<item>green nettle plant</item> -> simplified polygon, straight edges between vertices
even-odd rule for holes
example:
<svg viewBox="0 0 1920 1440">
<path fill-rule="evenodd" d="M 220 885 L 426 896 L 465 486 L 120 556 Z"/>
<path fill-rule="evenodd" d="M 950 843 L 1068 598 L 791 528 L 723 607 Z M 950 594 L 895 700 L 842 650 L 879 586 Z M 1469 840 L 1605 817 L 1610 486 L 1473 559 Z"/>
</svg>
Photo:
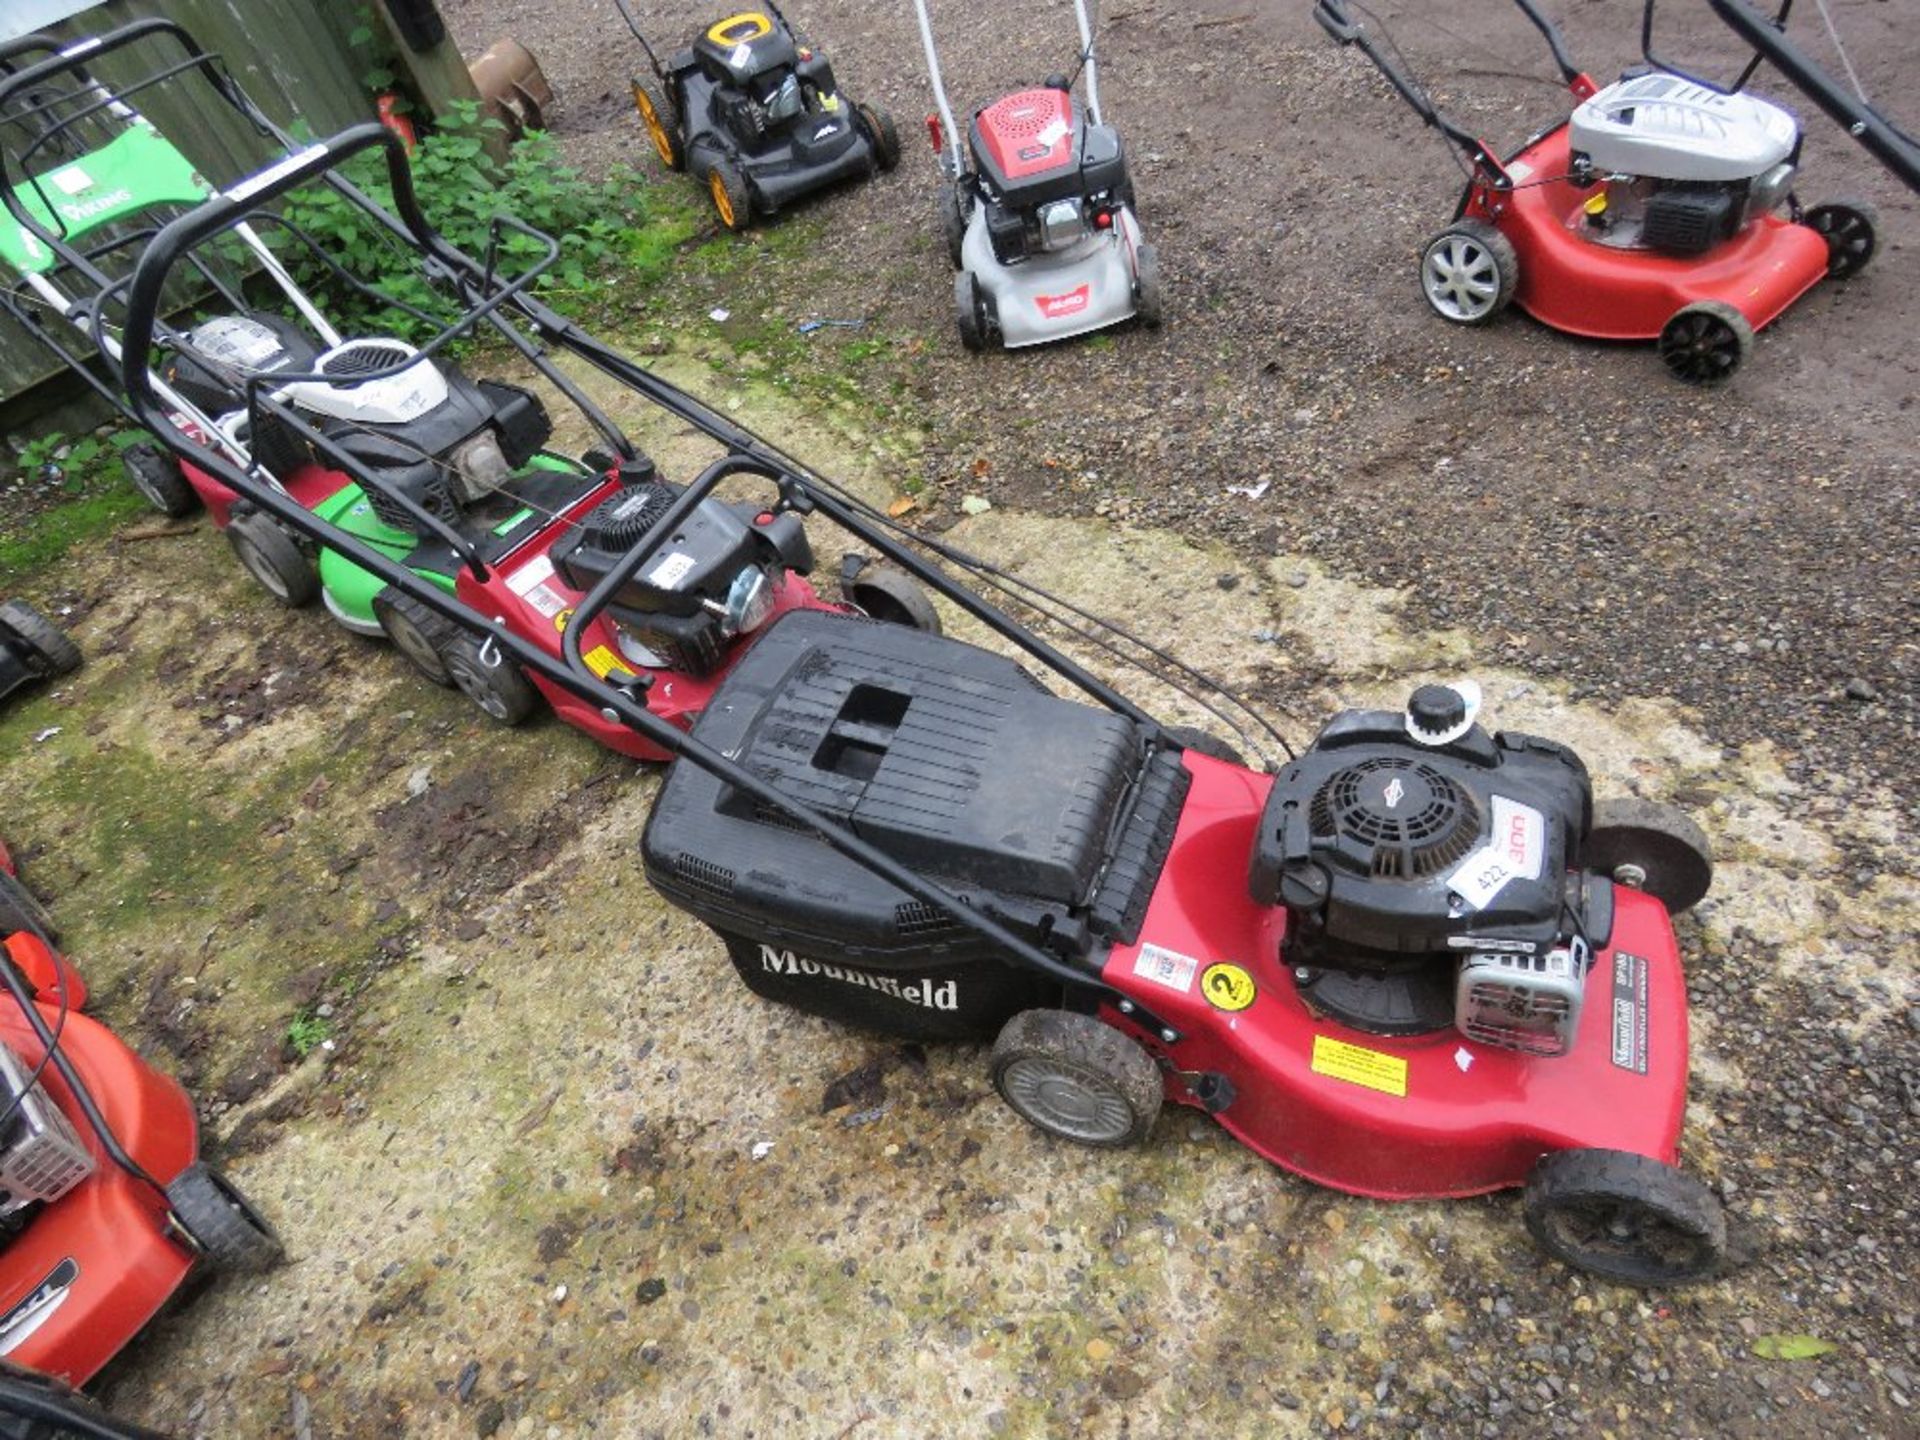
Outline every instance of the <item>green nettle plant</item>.
<svg viewBox="0 0 1920 1440">
<path fill-rule="evenodd" d="M 559 239 L 560 259 L 537 283 L 544 300 L 564 311 L 579 308 L 611 271 L 644 246 L 643 189 L 625 175 L 594 183 L 563 163 L 553 139 L 542 132 L 527 132 L 501 162 L 488 152 L 487 137 L 503 128 L 471 102 L 461 102 L 421 141 L 412 158 L 413 181 L 422 210 L 440 233 L 466 253 L 484 260 L 494 239 L 494 217 L 507 214 Z M 362 211 L 325 186 L 315 185 L 287 197 L 285 219 L 306 232 L 343 268 L 397 302 L 435 314 L 441 299 L 419 272 L 416 259 Z M 337 325 L 419 339 L 428 327 L 401 308 L 377 305 L 335 286 L 328 297 Z M 511 277 L 539 259 L 544 247 L 529 236 L 504 228 L 498 232 L 493 260 L 499 273 Z M 392 207 L 384 157 L 369 151 L 345 166 L 346 177 L 380 204 Z M 285 252 L 300 281 L 326 291 L 331 276 L 296 244 Z"/>
</svg>

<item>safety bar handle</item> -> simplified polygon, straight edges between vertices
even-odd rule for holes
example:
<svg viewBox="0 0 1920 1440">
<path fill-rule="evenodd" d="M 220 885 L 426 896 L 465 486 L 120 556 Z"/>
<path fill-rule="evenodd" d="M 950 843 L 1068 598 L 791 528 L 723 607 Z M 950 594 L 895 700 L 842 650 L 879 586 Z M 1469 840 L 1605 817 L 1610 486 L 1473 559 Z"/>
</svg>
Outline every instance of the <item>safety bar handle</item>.
<svg viewBox="0 0 1920 1440">
<path fill-rule="evenodd" d="M 1534 0 L 1514 0 L 1518 7 L 1544 38 L 1563 79 L 1571 86 L 1576 86 L 1585 79 L 1584 73 L 1573 60 L 1558 26 L 1537 7 Z"/>
<path fill-rule="evenodd" d="M 153 238 L 134 270 L 128 290 L 121 343 L 123 383 L 135 401 L 152 403 L 151 378 L 147 369 L 163 288 L 173 269 L 185 253 L 244 218 L 251 209 L 329 173 L 360 152 L 378 146 L 384 149 L 396 210 L 421 249 L 460 270 L 463 257 L 434 232 L 419 206 L 405 152 L 400 139 L 378 122 L 364 122 L 284 158 L 166 224 Z"/>
</svg>

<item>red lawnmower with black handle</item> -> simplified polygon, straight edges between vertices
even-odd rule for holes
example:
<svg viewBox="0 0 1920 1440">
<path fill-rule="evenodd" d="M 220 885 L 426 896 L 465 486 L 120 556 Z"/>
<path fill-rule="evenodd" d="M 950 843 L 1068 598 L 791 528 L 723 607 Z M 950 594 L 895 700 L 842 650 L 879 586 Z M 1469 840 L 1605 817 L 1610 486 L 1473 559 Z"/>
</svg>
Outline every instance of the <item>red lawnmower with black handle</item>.
<svg viewBox="0 0 1920 1440">
<path fill-rule="evenodd" d="M 197 1120 L 192 1102 L 177 1083 L 150 1066 L 103 1025 L 79 1012 L 86 989 L 38 920 L 39 906 L 12 875 L 10 858 L 0 870 L 0 1104 L 0 1357 L 75 1386 L 84 1384 L 155 1316 L 193 1274 L 207 1266 L 253 1272 L 277 1264 L 284 1252 L 271 1227 L 223 1175 L 199 1159 Z"/>
<path fill-rule="evenodd" d="M 1350 18 L 1348 0 L 1316 0 L 1314 19 L 1336 40 L 1359 47 L 1421 118 L 1460 151 L 1468 179 L 1453 221 L 1424 247 L 1420 272 L 1422 291 L 1434 312 L 1454 325 L 1490 324 L 1511 303 L 1551 328 L 1594 339 L 1654 341 L 1667 369 L 1684 380 L 1711 385 L 1729 378 L 1751 353 L 1753 337 L 1822 279 L 1850 279 L 1870 261 L 1876 245 L 1874 214 L 1864 203 L 1827 203 L 1803 209 L 1795 194 L 1801 145 L 1800 125 L 1788 111 L 1745 90 L 1753 65 L 1725 89 L 1650 63 L 1603 87 L 1574 64 L 1556 26 L 1529 0 L 1515 1 L 1543 36 L 1576 103 L 1570 117 L 1539 133 L 1507 158 L 1445 116 L 1368 28 Z M 1642 38 L 1650 38 L 1654 0 L 1648 0 Z"/>
<path fill-rule="evenodd" d="M 1686 993 L 1671 914 L 1704 894 L 1711 872 L 1702 836 L 1682 817 L 1649 805 L 1597 807 L 1578 756 L 1550 740 L 1481 728 L 1474 686 L 1422 687 L 1405 711 L 1349 711 L 1275 773 L 1252 770 L 1214 740 L 1165 725 L 970 587 L 994 587 L 1128 659 L 1143 642 L 946 543 L 902 526 L 709 408 L 688 412 L 735 456 L 697 478 L 585 593 L 560 632 L 560 657 L 425 582 L 174 429 L 166 443 L 258 504 L 540 677 L 676 756 L 642 841 L 647 873 L 662 893 L 709 924 L 751 988 L 816 1012 L 919 1039 L 994 1036 L 993 1079 L 1013 1108 L 1054 1135 L 1104 1146 L 1145 1139 L 1165 1097 L 1204 1111 L 1264 1157 L 1328 1186 L 1385 1199 L 1454 1196 L 1525 1186 L 1529 1226 L 1551 1252 L 1597 1273 L 1635 1283 L 1672 1284 L 1713 1274 L 1725 1249 L 1725 1219 L 1708 1187 L 1675 1168 L 1688 1073 Z M 915 629 L 805 608 L 773 621 L 722 678 L 690 733 L 677 729 L 591 663 L 594 625 L 729 474 L 761 477 L 768 515 L 801 511 L 840 526 L 1032 661 L 1058 690 L 1007 656 Z M 398 141 L 371 123 L 316 146 L 262 187 L 297 184 L 362 148 L 385 150 L 403 225 L 482 304 L 502 282 L 428 229 L 412 198 Z M 157 234 L 132 279 L 125 308 L 127 353 L 144 353 L 173 258 L 222 223 L 216 203 Z M 642 394 L 660 382 L 521 290 L 509 301 L 545 339 Z M 1230 693 L 1149 645 L 1156 674 L 1171 674 L 1216 715 Z M 162 404 L 142 366 L 122 369 L 133 406 L 151 419 Z"/>
</svg>

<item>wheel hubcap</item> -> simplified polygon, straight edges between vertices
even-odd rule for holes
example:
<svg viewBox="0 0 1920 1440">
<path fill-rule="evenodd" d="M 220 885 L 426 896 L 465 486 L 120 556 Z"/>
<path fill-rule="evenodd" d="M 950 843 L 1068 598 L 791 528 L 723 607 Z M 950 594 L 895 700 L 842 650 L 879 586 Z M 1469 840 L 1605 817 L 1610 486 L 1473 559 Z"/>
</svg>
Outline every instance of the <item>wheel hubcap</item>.
<svg viewBox="0 0 1920 1440">
<path fill-rule="evenodd" d="M 644 125 L 663 162 L 671 165 L 673 157 L 670 139 L 651 101 L 644 91 L 635 87 L 635 101 Z"/>
<path fill-rule="evenodd" d="M 724 224 L 731 228 L 735 222 L 735 210 L 723 180 L 717 171 L 709 176 L 710 190 L 718 213 Z"/>
<path fill-rule="evenodd" d="M 1431 304 L 1445 316 L 1458 320 L 1477 320 L 1490 313 L 1498 297 L 1501 279 L 1497 262 L 1487 248 L 1464 236 L 1449 235 L 1436 242 L 1428 251 L 1425 268 L 1425 288 Z"/>
<path fill-rule="evenodd" d="M 1569 1255 L 1579 1256 L 1580 1262 L 1603 1273 L 1625 1265 L 1669 1275 L 1687 1275 L 1700 1265 L 1706 1238 L 1655 1209 L 1626 1198 L 1593 1198 L 1582 1203 L 1569 1203 L 1556 1210 L 1550 1222 L 1554 1235 Z"/>
<path fill-rule="evenodd" d="M 461 691 L 491 718 L 504 722 L 508 715 L 507 703 L 472 669 L 472 664 L 463 657 L 449 665 L 456 683 Z"/>
<path fill-rule="evenodd" d="M 1029 1057 L 1016 1060 L 1003 1072 L 1002 1082 L 1010 1101 L 1021 1114 L 1046 1131 L 1082 1143 L 1111 1143 L 1125 1136 L 1132 1127 L 1134 1115 L 1122 1095 L 1095 1077 L 1045 1058 Z"/>
<path fill-rule="evenodd" d="M 438 683 L 444 683 L 447 673 L 445 663 L 421 631 L 409 621 L 395 617 L 389 620 L 389 633 L 396 647 L 413 665 Z"/>
</svg>

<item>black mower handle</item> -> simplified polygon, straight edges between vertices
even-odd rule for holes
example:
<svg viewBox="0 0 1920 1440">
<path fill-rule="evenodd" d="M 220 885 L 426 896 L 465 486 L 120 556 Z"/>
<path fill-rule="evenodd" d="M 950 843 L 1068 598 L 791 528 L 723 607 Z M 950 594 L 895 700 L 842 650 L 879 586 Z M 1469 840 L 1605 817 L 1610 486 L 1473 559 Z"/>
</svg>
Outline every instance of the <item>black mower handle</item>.
<svg viewBox="0 0 1920 1440">
<path fill-rule="evenodd" d="M 1376 43 L 1367 29 L 1349 16 L 1342 0 L 1316 0 L 1313 17 L 1330 36 L 1343 45 L 1354 45 L 1371 61 L 1394 89 L 1426 124 L 1434 128 L 1468 155 L 1475 165 L 1492 163 L 1492 152 L 1474 136 L 1440 114 L 1424 90 L 1400 66 L 1389 52 Z"/>
<path fill-rule="evenodd" d="M 417 245 L 438 260 L 448 251 L 456 263 L 463 258 L 433 231 L 419 207 L 405 151 L 399 138 L 378 122 L 364 122 L 288 156 L 166 224 L 150 241 L 128 283 L 122 343 L 122 380 L 130 397 L 144 409 L 154 403 L 148 365 L 163 288 L 172 270 L 183 255 L 216 234 L 235 226 L 255 207 L 334 171 L 340 164 L 360 152 L 378 146 L 384 150 L 396 208 Z"/>
<path fill-rule="evenodd" d="M 1871 105 L 1838 84 L 1775 24 L 1745 0 L 1706 0 L 1715 13 L 1747 43 L 1766 59 L 1909 188 L 1920 193 L 1920 141 L 1901 130 Z M 1650 39 L 1653 3 L 1648 1 L 1642 42 Z"/>
</svg>

